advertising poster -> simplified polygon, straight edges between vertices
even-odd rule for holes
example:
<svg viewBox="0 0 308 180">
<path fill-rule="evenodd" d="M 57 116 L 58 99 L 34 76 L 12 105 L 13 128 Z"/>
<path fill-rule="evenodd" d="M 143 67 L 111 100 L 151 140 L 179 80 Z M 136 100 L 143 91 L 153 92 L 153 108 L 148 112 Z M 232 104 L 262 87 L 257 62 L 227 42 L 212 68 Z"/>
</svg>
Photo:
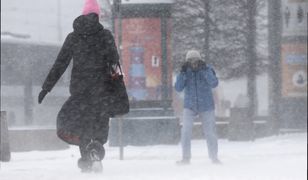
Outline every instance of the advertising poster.
<svg viewBox="0 0 308 180">
<path fill-rule="evenodd" d="M 122 63 L 125 75 L 125 83 L 126 83 L 130 99 L 135 100 L 161 100 L 162 91 L 162 48 L 161 41 L 162 37 L 161 30 L 161 18 L 122 18 Z M 168 53 L 167 57 L 168 65 L 169 72 L 171 72 L 170 59 L 170 50 L 168 47 Z M 168 33 L 167 42 L 167 47 L 171 46 L 170 45 L 170 39 Z M 168 81 L 171 84 L 171 75 Z"/>
<path fill-rule="evenodd" d="M 307 45 L 303 44 L 283 44 L 282 47 L 282 80 L 283 78 L 282 85 L 282 95 L 285 97 L 300 97 L 307 96 Z"/>
<path fill-rule="evenodd" d="M 281 57 L 282 89 L 282 93 L 283 97 L 307 97 L 307 12 L 308 0 L 282 0 L 282 15 L 283 19 L 282 36 Z"/>
</svg>

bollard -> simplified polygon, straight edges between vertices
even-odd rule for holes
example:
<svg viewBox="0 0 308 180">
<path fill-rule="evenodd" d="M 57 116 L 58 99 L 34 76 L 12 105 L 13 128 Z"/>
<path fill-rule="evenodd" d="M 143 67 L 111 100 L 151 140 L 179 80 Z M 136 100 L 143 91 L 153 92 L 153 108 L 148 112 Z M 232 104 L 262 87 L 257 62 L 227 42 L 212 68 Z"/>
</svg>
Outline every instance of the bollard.
<svg viewBox="0 0 308 180">
<path fill-rule="evenodd" d="M 231 141 L 249 141 L 255 139 L 253 138 L 254 132 L 254 128 L 253 123 L 249 118 L 247 111 L 248 111 L 248 108 L 239 108 L 235 107 L 230 109 L 230 120 L 228 128 L 228 139 Z"/>
<path fill-rule="evenodd" d="M 7 122 L 7 118 L 6 111 L 1 111 L 0 117 L 1 115 L 0 130 L 0 161 L 6 162 L 10 161 L 11 157 L 9 142 L 9 135 Z"/>
<path fill-rule="evenodd" d="M 228 127 L 228 139 L 232 141 L 246 141 L 253 140 L 254 138 L 254 130 L 253 121 L 249 118 L 248 113 L 248 104 L 249 100 L 247 96 L 240 94 L 237 98 L 235 102 L 235 106 L 230 109 L 230 121 Z"/>
</svg>

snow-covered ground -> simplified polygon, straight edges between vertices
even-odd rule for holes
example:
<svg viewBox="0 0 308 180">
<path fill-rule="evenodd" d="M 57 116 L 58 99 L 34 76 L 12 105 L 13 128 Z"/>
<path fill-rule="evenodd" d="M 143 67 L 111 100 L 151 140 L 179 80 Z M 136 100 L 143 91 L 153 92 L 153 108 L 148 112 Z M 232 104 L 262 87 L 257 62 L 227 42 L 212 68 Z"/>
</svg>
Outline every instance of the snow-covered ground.
<svg viewBox="0 0 308 180">
<path fill-rule="evenodd" d="M 78 148 L 73 146 L 66 150 L 58 151 L 45 151 L 40 152 L 36 151 L 30 152 L 12 153 L 12 161 L 8 163 L 1 163 L 0 178 L 2 180 L 88 180 L 104 179 L 105 180 L 307 180 L 307 133 L 299 133 L 285 135 L 275 136 L 257 140 L 253 142 L 232 142 L 225 140 L 220 140 L 220 157 L 223 163 L 222 165 L 215 165 L 211 164 L 207 157 L 206 153 L 205 142 L 201 140 L 194 140 L 192 144 L 193 157 L 191 165 L 185 166 L 177 166 L 174 162 L 180 158 L 180 147 L 176 145 L 166 145 L 139 147 L 134 147 L 130 146 L 125 148 L 124 161 L 118 160 L 119 150 L 115 147 L 107 147 L 107 154 L 104 163 L 104 172 L 101 174 L 82 174 L 76 166 L 76 162 L 78 158 Z"/>
</svg>

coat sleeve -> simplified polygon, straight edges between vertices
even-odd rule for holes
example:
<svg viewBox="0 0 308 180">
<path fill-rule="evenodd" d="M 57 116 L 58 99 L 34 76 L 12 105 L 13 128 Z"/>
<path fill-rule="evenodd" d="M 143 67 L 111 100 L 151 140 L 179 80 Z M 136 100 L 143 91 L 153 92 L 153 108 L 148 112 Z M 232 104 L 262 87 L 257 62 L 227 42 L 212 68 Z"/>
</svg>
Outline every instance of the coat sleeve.
<svg viewBox="0 0 308 180">
<path fill-rule="evenodd" d="M 113 35 L 112 34 L 109 30 L 105 30 L 106 36 L 106 43 L 107 45 L 105 56 L 106 54 L 105 58 L 107 61 L 108 62 L 112 64 L 113 65 L 115 65 L 118 61 L 119 63 L 119 56 L 118 52 Z"/>
<path fill-rule="evenodd" d="M 207 82 L 210 86 L 212 88 L 214 88 L 218 86 L 218 77 L 217 79 L 216 74 L 214 70 L 211 66 L 207 66 L 205 69 L 204 71 L 203 69 L 203 74 Z"/>
<path fill-rule="evenodd" d="M 52 67 L 43 84 L 42 89 L 47 90 L 49 93 L 65 71 L 69 64 L 72 58 L 73 53 L 72 52 L 72 34 L 69 34 L 65 40 L 63 45 L 57 57 L 55 62 Z"/>
<path fill-rule="evenodd" d="M 185 89 L 186 83 L 186 73 L 181 72 L 177 77 L 176 79 L 175 86 L 175 90 L 179 92 L 183 91 L 184 87 Z"/>
</svg>

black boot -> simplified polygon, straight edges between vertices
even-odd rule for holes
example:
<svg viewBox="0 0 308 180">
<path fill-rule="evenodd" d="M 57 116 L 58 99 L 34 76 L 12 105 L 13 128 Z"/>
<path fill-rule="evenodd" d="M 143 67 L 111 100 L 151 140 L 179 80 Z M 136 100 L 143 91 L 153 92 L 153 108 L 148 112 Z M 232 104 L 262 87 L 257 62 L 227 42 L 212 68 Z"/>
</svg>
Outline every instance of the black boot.
<svg viewBox="0 0 308 180">
<path fill-rule="evenodd" d="M 79 159 L 78 160 L 78 166 L 81 170 L 81 172 L 86 172 L 84 173 L 88 172 L 91 172 L 92 171 L 91 167 L 92 169 L 92 161 L 88 160 L 90 159 L 81 158 Z"/>
<path fill-rule="evenodd" d="M 89 155 L 89 159 L 90 159 L 92 163 L 91 167 L 92 171 L 96 172 L 97 173 L 102 172 L 103 169 L 101 161 L 104 158 L 105 154 L 105 150 L 102 144 L 98 141 L 92 141 L 87 145 L 86 150 L 88 151 Z"/>
</svg>

